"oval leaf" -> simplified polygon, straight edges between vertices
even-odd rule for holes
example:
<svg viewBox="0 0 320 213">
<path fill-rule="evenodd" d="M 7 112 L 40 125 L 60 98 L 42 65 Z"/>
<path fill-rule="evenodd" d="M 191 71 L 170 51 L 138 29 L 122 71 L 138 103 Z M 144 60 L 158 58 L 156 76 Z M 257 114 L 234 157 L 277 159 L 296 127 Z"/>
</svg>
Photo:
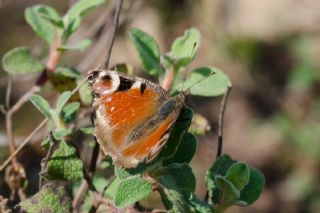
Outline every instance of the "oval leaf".
<svg viewBox="0 0 320 213">
<path fill-rule="evenodd" d="M 77 150 L 69 143 L 65 141 L 60 141 L 59 146 L 54 152 L 48 162 L 47 167 L 47 173 L 45 174 L 48 179 L 53 180 L 66 180 L 74 182 L 81 180 L 83 177 L 83 165 L 82 161 L 78 158 L 77 154 Z"/>
<path fill-rule="evenodd" d="M 70 8 L 66 14 L 63 18 L 63 23 L 65 28 L 64 37 L 64 38 L 68 38 L 72 33 L 76 31 L 80 24 L 81 18 L 85 15 L 92 9 L 105 2 L 105 0 L 89 0 L 91 1 L 85 0 L 80 0 Z"/>
<path fill-rule="evenodd" d="M 253 168 L 250 168 L 250 174 L 249 183 L 245 186 L 241 192 L 240 199 L 238 200 L 246 202 L 249 205 L 253 203 L 258 199 L 262 192 L 265 184 L 265 178 L 263 174 L 259 171 Z"/>
<path fill-rule="evenodd" d="M 171 50 L 171 54 L 172 54 L 174 58 L 178 58 L 180 59 L 185 58 L 189 58 L 189 59 L 194 57 L 197 50 L 200 45 L 201 37 L 200 33 L 199 32 L 196 28 L 191 28 L 185 31 L 183 36 L 176 38 L 172 45 Z M 187 62 L 190 63 L 190 61 Z"/>
<path fill-rule="evenodd" d="M 28 48 L 24 47 L 18 47 L 9 51 L 3 56 L 2 61 L 3 69 L 7 72 L 11 74 L 20 74 L 35 73 L 40 72 L 44 70 L 44 67 L 40 61 L 36 58 L 32 56 Z"/>
<path fill-rule="evenodd" d="M 58 13 L 55 9 L 49 6 L 45 5 L 38 5 L 34 7 L 36 11 L 40 14 L 41 17 L 47 20 L 54 25 L 60 28 L 63 28 L 63 24 L 62 19 Z"/>
<path fill-rule="evenodd" d="M 215 68 L 211 67 L 200 67 L 202 68 L 197 68 L 193 70 L 184 83 L 184 88 L 190 88 L 191 92 L 192 95 L 207 96 L 219 96 L 225 93 L 227 87 L 231 86 L 231 83 L 227 75 L 226 75 L 221 71 Z M 179 81 L 175 86 L 174 84 L 174 88 L 177 92 L 178 91 L 182 88 L 183 82 Z"/>
<path fill-rule="evenodd" d="M 229 167 L 229 168 L 226 175 L 226 179 L 233 183 L 234 186 L 240 191 L 247 185 L 249 180 L 250 174 L 249 168 L 246 164 L 242 163 L 236 163 Z"/>
<path fill-rule="evenodd" d="M 121 182 L 116 192 L 114 200 L 116 206 L 121 208 L 124 207 L 128 206 L 138 201 L 148 197 L 152 192 L 152 184 L 141 178 L 135 177 L 137 178 L 130 178 L 125 180 Z"/>
<path fill-rule="evenodd" d="M 32 28 L 37 35 L 46 41 L 50 44 L 53 42 L 55 35 L 55 31 L 53 26 L 49 21 L 42 17 L 38 10 L 40 8 L 37 6 L 33 6 L 35 7 L 30 7 L 25 10 L 25 18 L 27 22 Z"/>
<path fill-rule="evenodd" d="M 215 177 L 219 175 L 221 176 L 225 176 L 230 166 L 234 164 L 235 163 L 237 163 L 227 155 L 222 155 L 217 159 L 208 171 L 206 177 L 206 182 L 208 190 L 211 190 L 215 188 L 215 182 L 214 184 L 215 178 Z"/>
<path fill-rule="evenodd" d="M 30 100 L 33 104 L 40 112 L 46 116 L 46 117 L 51 118 L 51 114 L 50 109 L 51 109 L 49 103 L 39 95 L 34 95 L 30 97 Z"/>
<path fill-rule="evenodd" d="M 163 70 L 160 64 L 160 55 L 158 46 L 154 39 L 151 36 L 144 32 L 136 28 L 134 28 L 129 31 L 129 35 L 131 40 L 134 45 L 139 56 L 145 71 L 150 74 L 153 75 L 160 76 L 158 75 L 163 75 Z"/>
<path fill-rule="evenodd" d="M 60 96 L 57 101 L 56 107 L 55 111 L 56 109 L 57 114 L 59 114 L 62 110 L 65 105 L 68 101 L 72 95 L 73 94 L 69 91 L 65 91 L 67 92 L 63 92 Z"/>
<path fill-rule="evenodd" d="M 71 45 L 65 45 L 58 48 L 58 51 L 75 50 L 79 50 L 82 51 L 84 50 L 92 44 L 90 43 L 92 43 L 90 39 L 85 39 L 75 44 Z"/>
<path fill-rule="evenodd" d="M 80 107 L 80 103 L 78 102 L 73 102 L 69 104 L 68 104 L 63 108 L 62 112 L 62 116 L 65 122 L 68 123 L 73 122 L 76 117 L 77 112 Z"/>
<path fill-rule="evenodd" d="M 196 153 L 197 145 L 197 140 L 195 136 L 190 133 L 188 133 L 184 135 L 176 152 L 174 156 L 164 161 L 164 164 L 167 165 L 173 163 L 189 163 L 192 159 L 195 153 Z"/>
<path fill-rule="evenodd" d="M 225 178 L 221 176 L 217 176 L 215 179 L 215 181 L 219 190 L 221 190 L 223 194 L 222 200 L 224 204 L 228 204 L 230 205 L 232 201 L 234 201 L 240 197 L 240 191 L 236 189 L 236 187 L 229 181 Z"/>
</svg>

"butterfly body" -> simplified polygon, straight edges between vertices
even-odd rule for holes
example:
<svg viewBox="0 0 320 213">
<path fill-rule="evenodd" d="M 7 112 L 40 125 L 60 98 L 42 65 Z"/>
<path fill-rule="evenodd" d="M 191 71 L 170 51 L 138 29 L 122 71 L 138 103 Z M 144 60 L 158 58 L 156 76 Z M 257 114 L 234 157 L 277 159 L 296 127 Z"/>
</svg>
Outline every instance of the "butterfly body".
<svg viewBox="0 0 320 213">
<path fill-rule="evenodd" d="M 102 70 L 95 70 L 90 72 L 88 79 L 90 85 L 94 96 L 94 104 L 96 115 L 94 132 L 98 142 L 104 154 L 111 156 L 115 165 L 128 168 L 137 166 L 139 163 L 152 160 L 157 156 L 168 139 L 170 131 L 184 105 L 186 93 L 182 93 L 174 97 L 170 97 L 166 91 L 156 84 L 143 78 L 114 71 Z"/>
</svg>

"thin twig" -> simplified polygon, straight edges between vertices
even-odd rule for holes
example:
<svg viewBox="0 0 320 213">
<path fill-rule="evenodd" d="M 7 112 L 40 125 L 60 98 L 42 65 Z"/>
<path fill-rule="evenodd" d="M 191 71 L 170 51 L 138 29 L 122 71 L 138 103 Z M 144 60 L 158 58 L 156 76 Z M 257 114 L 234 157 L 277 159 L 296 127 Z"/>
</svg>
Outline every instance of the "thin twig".
<svg viewBox="0 0 320 213">
<path fill-rule="evenodd" d="M 44 185 L 44 174 L 46 173 L 47 167 L 48 162 L 54 151 L 58 143 L 58 142 L 54 137 L 52 131 L 50 133 L 50 142 L 54 142 L 53 143 L 53 144 L 51 143 L 45 157 L 41 160 L 41 169 L 40 173 L 39 188 L 41 190 Z"/>
<path fill-rule="evenodd" d="M 111 29 L 111 35 L 108 40 L 107 43 L 107 51 L 105 64 L 105 68 L 108 68 L 110 59 L 111 53 L 115 38 L 116 33 L 118 26 L 120 14 L 123 0 L 117 0 L 117 2 L 115 14 L 112 28 Z"/>
<path fill-rule="evenodd" d="M 7 79 L 8 81 L 6 93 L 5 102 L 5 108 L 8 109 L 10 108 L 10 101 L 12 86 L 12 79 L 10 75 L 8 75 L 8 79 Z"/>
<path fill-rule="evenodd" d="M 219 116 L 218 127 L 218 143 L 216 157 L 217 158 L 221 155 L 222 151 L 223 143 L 223 135 L 224 117 L 226 108 L 228 99 L 228 97 L 230 93 L 232 86 L 231 84 L 227 86 L 227 89 L 223 97 L 221 104 Z"/>
<path fill-rule="evenodd" d="M 22 148 L 26 145 L 33 136 L 45 125 L 48 120 L 48 118 L 47 118 L 43 120 L 33 131 L 22 143 L 9 157 L 0 167 L 0 171 L 2 171 L 7 165 L 16 155 L 16 154 L 20 152 Z"/>
</svg>

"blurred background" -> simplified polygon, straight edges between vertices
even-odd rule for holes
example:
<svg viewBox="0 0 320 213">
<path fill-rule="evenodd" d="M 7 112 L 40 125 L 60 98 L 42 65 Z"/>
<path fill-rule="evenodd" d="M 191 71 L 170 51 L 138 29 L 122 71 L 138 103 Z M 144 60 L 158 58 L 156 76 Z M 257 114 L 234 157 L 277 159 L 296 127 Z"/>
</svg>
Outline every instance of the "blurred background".
<svg viewBox="0 0 320 213">
<path fill-rule="evenodd" d="M 262 0 L 258 1 L 250 0 L 137 0 L 133 3 L 127 0 L 124 4 L 121 27 L 114 46 L 110 64 L 125 63 L 131 64 L 139 75 L 144 75 L 138 57 L 129 40 L 127 32 L 128 27 L 137 27 L 153 36 L 159 44 L 161 53 L 168 52 L 174 38 L 183 34 L 184 30 L 192 26 L 198 28 L 203 38 L 196 58 L 189 69 L 201 66 L 212 66 L 222 70 L 229 76 L 233 84 L 225 118 L 224 147 L 223 152 L 227 153 L 237 160 L 247 162 L 250 166 L 259 168 L 266 177 L 266 188 L 258 201 L 248 208 L 232 207 L 228 212 L 320 212 L 320 42 L 320 2 L 316 0 Z M 63 14 L 74 1 L 62 1 L 0 0 L 0 57 L 15 46 L 28 46 L 35 55 L 43 55 L 47 50 L 45 45 L 33 32 L 24 19 L 24 11 L 26 7 L 37 4 L 48 4 Z M 192 162 L 193 170 L 197 178 L 197 195 L 203 199 L 205 192 L 204 175 L 215 157 L 217 138 L 217 123 L 221 98 L 210 98 L 190 97 L 190 106 L 207 118 L 212 130 L 204 136 L 198 137 L 199 143 L 197 153 Z M 75 66 L 84 73 L 90 68 L 96 67 L 102 60 L 105 54 L 104 31 L 99 28 L 108 18 L 107 13 L 111 8 L 108 3 L 89 14 L 78 31 L 71 39 L 77 41 L 85 37 L 90 37 L 95 41 L 91 47 L 84 52 L 66 54 L 60 64 Z M 31 104 L 27 104 L 14 117 L 14 132 L 18 143 L 38 125 L 42 117 Z M 27 169 L 29 178 L 37 178 L 40 165 L 40 160 L 43 155 L 38 143 L 44 136 L 40 134 L 35 136 L 30 146 L 23 151 L 19 157 Z M 36 76 L 14 76 L 11 103 L 18 99 L 35 82 Z M 4 122 L 4 117 L 0 114 L 0 162 L 4 161 L 8 155 Z M 3 104 L 8 78 L 0 66 L 0 97 Z M 0 174 L 0 194 L 7 196 L 7 187 L 3 180 L 3 174 Z M 31 186 L 28 193 L 34 193 Z"/>
</svg>

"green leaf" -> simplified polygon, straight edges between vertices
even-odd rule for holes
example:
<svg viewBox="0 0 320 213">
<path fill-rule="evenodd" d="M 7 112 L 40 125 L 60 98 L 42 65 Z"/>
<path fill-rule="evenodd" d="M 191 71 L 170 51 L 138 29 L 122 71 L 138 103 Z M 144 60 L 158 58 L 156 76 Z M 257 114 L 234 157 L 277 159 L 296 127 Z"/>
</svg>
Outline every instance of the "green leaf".
<svg viewBox="0 0 320 213">
<path fill-rule="evenodd" d="M 197 68 L 193 70 L 189 76 L 187 78 L 184 83 L 182 81 L 178 82 L 175 82 L 175 84 L 173 88 L 174 91 L 179 91 L 181 88 L 183 84 L 185 88 L 190 88 L 191 92 L 192 95 L 207 96 L 219 96 L 225 93 L 226 90 L 228 86 L 231 86 L 231 83 L 227 75 L 226 75 L 221 71 L 215 68 L 209 67 L 200 67 L 202 68 Z"/>
<path fill-rule="evenodd" d="M 83 104 L 87 106 L 91 104 L 93 100 L 92 93 L 91 89 L 88 83 L 88 82 L 84 83 L 79 89 L 79 93 L 80 99 Z M 76 83 L 77 83 L 78 86 L 82 81 L 82 79 L 78 79 Z"/>
<path fill-rule="evenodd" d="M 129 178 L 121 182 L 116 192 L 114 200 L 116 206 L 122 208 L 130 205 L 138 201 L 148 197 L 152 192 L 152 184 L 147 181 L 143 179 L 138 177 L 133 177 L 135 178 Z"/>
<path fill-rule="evenodd" d="M 134 67 L 132 65 L 124 63 L 120 63 L 116 64 L 110 69 L 113 70 L 120 72 L 126 73 L 132 75 L 134 75 Z"/>
<path fill-rule="evenodd" d="M 185 163 L 181 164 L 171 164 L 165 167 L 150 172 L 150 175 L 156 179 L 164 188 L 164 194 L 161 194 L 162 199 L 165 201 L 166 208 L 171 209 L 175 211 L 182 212 L 190 212 L 187 202 L 193 193 L 195 189 L 195 177 L 190 167 Z"/>
<path fill-rule="evenodd" d="M 115 195 L 119 187 L 121 182 L 123 182 L 117 177 L 116 177 L 109 187 L 106 190 L 104 195 L 109 198 L 113 199 L 113 200 L 115 199 Z"/>
<path fill-rule="evenodd" d="M 149 74 L 159 76 L 163 75 L 164 71 L 160 64 L 160 55 L 158 46 L 154 39 L 151 36 L 144 32 L 136 28 L 134 28 L 129 31 L 129 36 L 137 51 L 145 71 Z"/>
<path fill-rule="evenodd" d="M 151 176 L 154 176 L 163 186 L 173 190 L 179 191 L 185 198 L 185 199 L 189 199 L 190 195 L 194 192 L 195 188 L 196 180 L 191 168 L 185 163 L 180 164 L 176 163 L 174 163 L 169 165 L 156 170 L 157 171 L 152 171 Z"/>
<path fill-rule="evenodd" d="M 195 212 L 200 213 L 213 213 L 215 212 L 212 206 L 210 205 L 206 202 L 201 200 L 194 195 L 192 195 L 189 201 L 189 203 L 195 210 Z"/>
<path fill-rule="evenodd" d="M 38 5 L 34 7 L 37 12 L 38 12 L 40 16 L 46 20 L 47 20 L 51 23 L 57 27 L 62 28 L 63 28 L 63 24 L 62 19 L 58 13 L 55 9 L 49 6 L 45 5 Z"/>
<path fill-rule="evenodd" d="M 72 134 L 72 130 L 70 129 L 63 129 L 59 130 L 53 130 L 53 137 L 57 140 L 61 140 L 65 138 L 67 136 Z"/>
<path fill-rule="evenodd" d="M 238 200 L 246 202 L 249 205 L 253 203 L 258 199 L 262 192 L 265 184 L 265 180 L 264 176 L 260 171 L 253 168 L 250 168 L 250 175 L 249 182 L 244 188 L 241 192 L 240 199 Z"/>
<path fill-rule="evenodd" d="M 83 165 L 82 161 L 78 158 L 77 154 L 77 150 L 69 143 L 65 141 L 60 141 L 59 146 L 54 152 L 48 162 L 47 166 L 47 170 L 46 177 L 50 180 L 65 180 L 75 182 L 81 180 L 83 177 Z"/>
<path fill-rule="evenodd" d="M 21 74 L 36 73 L 40 72 L 44 70 L 44 66 L 42 64 L 40 60 L 32 56 L 28 48 L 24 47 L 19 47 L 12 49 L 5 54 L 2 59 L 2 61 L 3 69 L 7 72 L 11 74 Z"/>
<path fill-rule="evenodd" d="M 49 103 L 43 98 L 39 95 L 34 95 L 30 97 L 30 100 L 37 109 L 44 115 L 49 118 L 53 117 L 52 116 L 51 112 L 50 111 L 51 108 L 50 107 Z"/>
<path fill-rule="evenodd" d="M 65 188 L 57 183 L 50 183 L 46 185 L 45 185 L 43 189 L 42 189 L 37 193 L 33 196 L 21 202 L 16 209 L 21 209 L 17 212 L 30 212 L 34 213 L 49 212 L 63 213 L 72 212 L 72 200 L 69 194 Z"/>
<path fill-rule="evenodd" d="M 115 174 L 119 179 L 124 180 L 130 177 L 131 175 L 126 169 L 119 167 L 115 167 Z"/>
<path fill-rule="evenodd" d="M 219 175 L 215 177 L 215 179 L 218 189 L 222 191 L 223 196 L 221 200 L 223 201 L 223 204 L 231 205 L 231 203 L 240 197 L 240 191 L 236 189 L 236 187 L 229 181 L 225 178 Z"/>
<path fill-rule="evenodd" d="M 193 112 L 191 108 L 187 107 L 183 108 L 172 130 L 168 140 L 163 149 L 160 155 L 160 158 L 164 159 L 171 158 L 176 152 L 183 137 L 187 132 L 192 120 Z"/>
<path fill-rule="evenodd" d="M 184 135 L 176 152 L 174 156 L 164 161 L 164 165 L 167 165 L 173 163 L 189 163 L 192 159 L 194 155 L 196 152 L 197 144 L 197 140 L 194 135 L 190 134 L 192 133 L 188 133 Z"/>
<path fill-rule="evenodd" d="M 58 51 L 77 50 L 83 51 L 84 50 L 92 44 L 90 43 L 92 43 L 90 39 L 85 39 L 75 44 L 71 45 L 64 45 L 58 48 Z"/>
<path fill-rule="evenodd" d="M 78 111 L 80 107 L 80 103 L 78 102 L 74 102 L 67 104 L 62 110 L 62 114 L 61 112 L 64 121 L 66 122 L 64 123 L 70 123 L 75 120 L 77 114 L 77 110 Z"/>
<path fill-rule="evenodd" d="M 68 38 L 72 33 L 76 31 L 78 27 L 82 17 L 86 15 L 89 11 L 101 4 L 105 2 L 105 0 L 89 0 L 91 1 L 85 0 L 81 0 L 79 1 L 71 7 L 63 18 L 63 22 L 65 27 L 66 35 L 65 39 L 66 38 Z"/>
<path fill-rule="evenodd" d="M 55 111 L 56 109 L 57 114 L 61 114 L 60 113 L 65 105 L 69 100 L 72 95 L 73 94 L 69 91 L 65 91 L 67 92 L 63 92 L 60 96 L 57 101 L 56 107 Z"/>
<path fill-rule="evenodd" d="M 171 50 L 171 54 L 176 58 L 193 58 L 199 46 L 200 46 L 201 36 L 199 32 L 196 28 L 191 28 L 185 31 L 183 36 L 176 38 L 172 45 Z"/>
<path fill-rule="evenodd" d="M 79 129 L 84 133 L 88 135 L 93 135 L 94 133 L 94 127 L 93 126 L 89 126 L 87 127 L 83 127 Z"/>
<path fill-rule="evenodd" d="M 237 189 L 237 190 L 241 191 L 248 183 L 250 175 L 249 167 L 246 164 L 242 163 L 234 163 L 234 164 L 230 166 L 228 170 L 226 175 L 226 179 L 232 183 Z"/>
<path fill-rule="evenodd" d="M 208 171 L 206 177 L 207 186 L 208 190 L 215 188 L 215 182 L 214 184 L 215 178 L 215 176 L 220 175 L 220 176 L 224 176 L 226 175 L 229 168 L 236 162 L 227 155 L 221 155 L 214 163 Z"/>
<path fill-rule="evenodd" d="M 55 32 L 54 27 L 49 21 L 42 17 L 38 10 L 42 8 L 43 7 L 36 6 L 32 6 L 34 7 L 30 7 L 25 10 L 25 18 L 28 24 L 30 25 L 37 35 L 49 43 L 50 46 L 54 40 L 55 36 Z"/>
<path fill-rule="evenodd" d="M 72 68 L 66 67 L 57 67 L 56 71 L 55 69 L 55 73 L 56 75 L 60 75 L 70 78 L 75 79 L 79 79 L 83 78 L 80 73 L 76 70 Z"/>
</svg>

